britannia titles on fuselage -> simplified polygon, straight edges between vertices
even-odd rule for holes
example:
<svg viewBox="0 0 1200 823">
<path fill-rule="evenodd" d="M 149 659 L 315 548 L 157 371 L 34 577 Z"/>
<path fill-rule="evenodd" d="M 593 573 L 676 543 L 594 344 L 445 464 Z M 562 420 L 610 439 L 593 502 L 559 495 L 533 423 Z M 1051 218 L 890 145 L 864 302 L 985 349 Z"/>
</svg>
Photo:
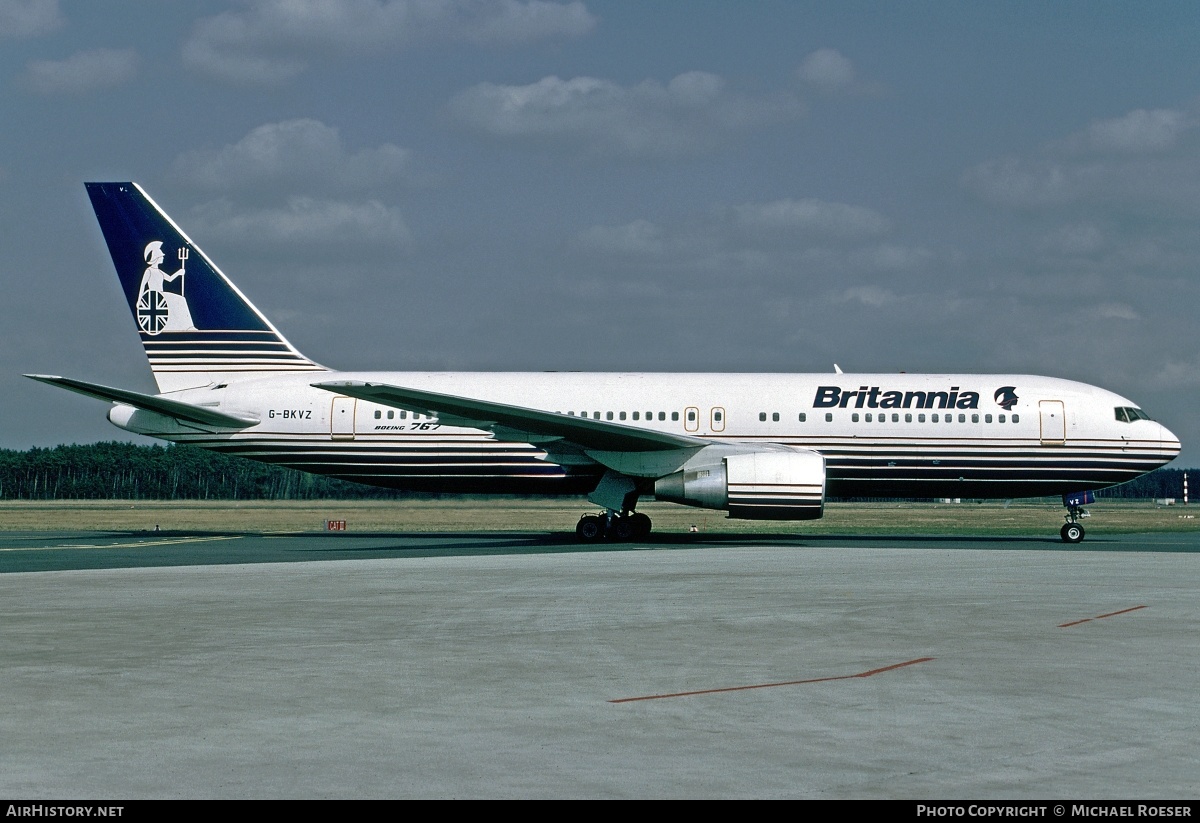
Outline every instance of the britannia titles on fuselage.
<svg viewBox="0 0 1200 823">
<path fill-rule="evenodd" d="M 961 391 L 959 386 L 951 386 L 948 391 L 915 391 L 883 390 L 877 386 L 861 386 L 856 390 L 846 391 L 837 386 L 818 386 L 812 408 L 870 408 L 965 409 L 979 409 L 979 392 Z"/>
</svg>

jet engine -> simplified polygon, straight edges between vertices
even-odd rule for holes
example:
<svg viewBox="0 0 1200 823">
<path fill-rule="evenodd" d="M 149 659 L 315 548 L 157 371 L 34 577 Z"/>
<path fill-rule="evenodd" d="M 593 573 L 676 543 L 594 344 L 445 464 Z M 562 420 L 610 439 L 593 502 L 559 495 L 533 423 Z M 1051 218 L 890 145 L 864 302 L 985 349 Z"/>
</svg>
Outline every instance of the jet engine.
<svg viewBox="0 0 1200 823">
<path fill-rule="evenodd" d="M 786 449 L 728 454 L 716 461 L 684 466 L 681 470 L 657 479 L 654 484 L 654 496 L 659 500 L 705 508 L 727 510 L 730 518 L 746 519 L 797 520 L 819 519 L 823 514 L 826 474 L 824 457 L 816 452 Z"/>
</svg>

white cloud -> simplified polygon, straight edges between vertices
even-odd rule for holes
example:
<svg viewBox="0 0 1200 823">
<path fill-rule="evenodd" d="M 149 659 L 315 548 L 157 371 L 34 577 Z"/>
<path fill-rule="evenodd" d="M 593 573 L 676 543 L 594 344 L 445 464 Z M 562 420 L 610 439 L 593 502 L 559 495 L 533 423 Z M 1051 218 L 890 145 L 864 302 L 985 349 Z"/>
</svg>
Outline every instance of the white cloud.
<svg viewBox="0 0 1200 823">
<path fill-rule="evenodd" d="M 1136 212 L 1143 215 L 1194 214 L 1200 210 L 1200 120 L 1188 111 L 1172 109 L 1134 110 L 1120 117 L 1094 122 L 1083 130 L 1043 145 L 1035 156 L 991 159 L 963 172 L 959 182 L 983 200 L 996 205 L 1029 210 L 1066 206 L 1103 208 L 1109 211 Z"/>
<path fill-rule="evenodd" d="M 1159 367 L 1156 373 L 1149 379 L 1148 384 L 1154 388 L 1165 388 L 1175 390 L 1200 386 L 1200 356 L 1194 356 L 1190 361 L 1171 359 Z"/>
<path fill-rule="evenodd" d="M 1042 162 L 1029 162 L 1013 157 L 986 161 L 965 172 L 959 180 L 962 184 L 986 201 L 1001 205 L 1020 207 L 1036 207 L 1060 204 L 1070 200 L 1072 193 L 1066 172 L 1059 164 Z"/>
<path fill-rule="evenodd" d="M 621 226 L 594 226 L 580 233 L 579 238 L 580 243 L 589 248 L 597 251 L 621 254 L 659 254 L 664 248 L 662 229 L 647 220 L 637 220 Z"/>
<path fill-rule="evenodd" d="M 1063 226 L 1044 236 L 1040 245 L 1042 250 L 1053 253 L 1071 255 L 1091 255 L 1101 250 L 1105 244 L 1104 232 L 1092 222 L 1079 222 Z"/>
<path fill-rule="evenodd" d="M 195 235 L 209 235 L 232 243 L 280 245 L 311 247 L 335 246 L 341 248 L 366 243 L 374 246 L 409 247 L 411 235 L 399 211 L 374 200 L 361 203 L 351 203 L 302 197 L 288 199 L 286 208 L 237 211 L 227 200 L 216 201 L 198 209 L 193 218 Z"/>
<path fill-rule="evenodd" d="M 1095 122 L 1088 127 L 1087 134 L 1090 146 L 1097 150 L 1136 153 L 1163 151 L 1175 145 L 1180 135 L 1192 125 L 1182 111 L 1162 109 L 1151 110 L 1137 109 L 1122 117 Z"/>
<path fill-rule="evenodd" d="M 812 92 L 828 97 L 841 96 L 879 96 L 885 91 L 884 85 L 878 82 L 861 78 L 855 64 L 835 48 L 821 48 L 807 55 L 795 72 L 795 77 L 803 87 Z"/>
<path fill-rule="evenodd" d="M 1126 304 L 1116 303 L 1103 303 L 1094 307 L 1093 312 L 1097 317 L 1103 320 L 1135 320 L 1140 319 L 1140 314 L 1134 309 Z"/>
<path fill-rule="evenodd" d="M 388 184 L 408 178 L 411 168 L 410 151 L 389 143 L 349 153 L 342 143 L 338 129 L 312 119 L 295 119 L 258 126 L 237 142 L 216 150 L 198 150 L 179 155 L 174 164 L 174 171 L 180 177 L 200 187 L 220 190 L 254 187 L 273 181 L 289 181 L 309 188 L 350 190 Z"/>
<path fill-rule="evenodd" d="M 813 52 L 806 57 L 797 71 L 797 76 L 805 83 L 820 91 L 831 93 L 848 90 L 854 85 L 856 78 L 856 71 L 852 62 L 835 49 L 824 48 Z"/>
<path fill-rule="evenodd" d="M 595 154 L 634 156 L 661 156 L 702 153 L 741 133 L 768 123 L 793 118 L 803 112 L 799 102 L 787 96 L 754 99 L 730 92 L 721 77 L 697 70 L 677 76 L 665 84 L 650 79 L 630 87 L 591 77 L 578 77 L 566 80 L 551 76 L 525 86 L 507 86 L 483 83 L 455 95 L 447 108 L 461 123 L 482 132 L 507 139 L 556 142 Z"/>
<path fill-rule="evenodd" d="M 887 233 L 892 227 L 887 219 L 871 209 L 809 198 L 797 200 L 785 199 L 763 204 L 745 204 L 733 207 L 736 223 L 744 228 L 759 230 L 799 232 L 831 238 L 858 240 L 879 236 Z"/>
<path fill-rule="evenodd" d="M 81 94 L 100 89 L 115 87 L 132 79 L 137 72 L 138 56 L 134 50 L 97 49 L 78 53 L 62 61 L 31 61 L 20 81 L 24 87 L 38 94 Z"/>
<path fill-rule="evenodd" d="M 603 258 L 612 271 L 653 270 L 687 288 L 700 283 L 781 283 L 796 281 L 845 284 L 848 278 L 896 277 L 900 275 L 922 275 L 940 261 L 934 253 L 918 246 L 879 242 L 879 237 L 892 231 L 889 219 L 868 208 L 811 199 L 787 199 L 768 203 L 720 206 L 670 222 L 653 222 L 643 219 L 611 226 L 593 226 L 577 235 L 577 247 L 586 251 L 591 262 Z"/>
<path fill-rule="evenodd" d="M 0 0 L 0 37 L 24 38 L 45 34 L 62 26 L 65 22 L 59 8 L 58 0 Z"/>
<path fill-rule="evenodd" d="M 893 291 L 874 286 L 859 286 L 846 289 L 834 298 L 839 302 L 856 302 L 872 308 L 879 308 L 899 301 L 900 299 Z"/>
<path fill-rule="evenodd" d="M 183 47 L 184 64 L 211 76 L 228 81 L 270 85 L 283 82 L 301 74 L 313 54 L 355 55 L 444 42 L 464 42 L 482 45 L 516 45 L 549 38 L 579 36 L 593 29 L 595 21 L 582 2 L 559 3 L 546 0 L 252 0 L 244 11 L 228 11 L 200 21 Z"/>
<path fill-rule="evenodd" d="M 919 272 L 929 267 L 935 262 L 936 256 L 932 251 L 919 247 L 911 247 L 893 244 L 883 244 L 855 250 L 848 255 L 848 259 L 856 269 L 881 272 Z"/>
</svg>

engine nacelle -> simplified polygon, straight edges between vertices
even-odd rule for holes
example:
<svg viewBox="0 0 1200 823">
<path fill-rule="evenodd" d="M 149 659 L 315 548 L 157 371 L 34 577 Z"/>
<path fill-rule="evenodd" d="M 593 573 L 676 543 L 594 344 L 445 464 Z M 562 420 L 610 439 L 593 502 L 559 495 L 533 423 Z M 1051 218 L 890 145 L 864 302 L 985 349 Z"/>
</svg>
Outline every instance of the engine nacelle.
<svg viewBox="0 0 1200 823">
<path fill-rule="evenodd" d="M 728 454 L 716 462 L 690 466 L 655 481 L 654 492 L 656 499 L 704 508 L 727 510 L 731 518 L 765 520 L 806 520 L 822 518 L 825 493 L 825 459 L 815 451 L 773 450 Z"/>
</svg>

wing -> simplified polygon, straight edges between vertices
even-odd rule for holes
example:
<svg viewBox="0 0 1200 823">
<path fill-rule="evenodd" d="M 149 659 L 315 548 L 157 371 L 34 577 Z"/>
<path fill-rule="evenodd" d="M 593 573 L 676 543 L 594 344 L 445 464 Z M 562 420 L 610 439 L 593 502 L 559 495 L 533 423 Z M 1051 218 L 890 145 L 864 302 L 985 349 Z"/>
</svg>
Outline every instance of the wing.
<svg viewBox="0 0 1200 823">
<path fill-rule="evenodd" d="M 183 421 L 207 426 L 239 429 L 257 425 L 260 421 L 253 418 L 235 416 L 206 407 L 168 398 L 90 383 L 84 381 L 50 375 L 27 374 L 26 377 L 73 391 L 81 394 L 154 412 Z"/>
<path fill-rule="evenodd" d="M 564 441 L 590 452 L 658 452 L 696 449 L 710 445 L 712 441 L 690 436 L 643 429 L 611 422 L 380 383 L 353 381 L 313 382 L 314 387 L 384 405 L 435 416 L 443 423 L 491 431 L 497 439 L 542 444 Z"/>
</svg>

